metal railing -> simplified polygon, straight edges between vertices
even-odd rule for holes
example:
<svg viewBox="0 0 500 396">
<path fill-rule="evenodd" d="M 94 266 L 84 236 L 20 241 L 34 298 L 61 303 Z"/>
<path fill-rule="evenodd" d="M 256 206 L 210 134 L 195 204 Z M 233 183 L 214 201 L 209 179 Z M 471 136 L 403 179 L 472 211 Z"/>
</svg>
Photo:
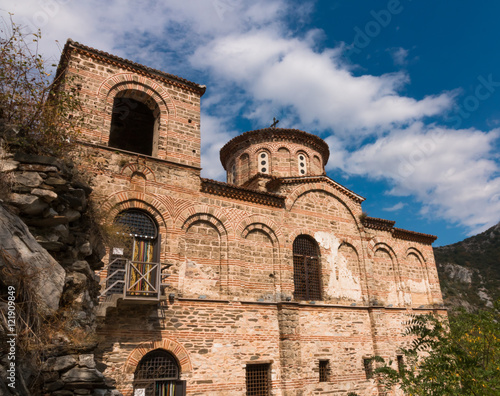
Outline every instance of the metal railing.
<svg viewBox="0 0 500 396">
<path fill-rule="evenodd" d="M 149 300 L 158 301 L 160 298 L 161 276 L 167 275 L 161 273 L 161 267 L 160 263 L 143 262 L 132 261 L 121 258 L 117 258 L 104 267 L 101 271 L 97 272 L 98 276 L 105 270 L 113 267 L 113 271 L 106 276 L 106 286 L 99 296 L 102 302 L 104 297 L 114 294 L 123 294 L 123 298 L 129 300 Z M 122 268 L 114 268 L 121 263 L 120 261 L 124 262 Z"/>
<path fill-rule="evenodd" d="M 133 261 L 127 261 L 124 298 L 131 299 L 145 299 L 143 298 L 159 300 L 160 296 L 160 277 L 161 273 L 160 268 L 160 263 L 143 262 Z"/>
</svg>

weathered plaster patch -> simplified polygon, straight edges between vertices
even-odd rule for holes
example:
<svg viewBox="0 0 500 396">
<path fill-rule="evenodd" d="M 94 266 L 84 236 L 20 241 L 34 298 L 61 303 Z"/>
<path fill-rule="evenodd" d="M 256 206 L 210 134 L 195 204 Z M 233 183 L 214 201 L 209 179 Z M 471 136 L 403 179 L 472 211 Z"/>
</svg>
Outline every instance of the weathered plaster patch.
<svg viewBox="0 0 500 396">
<path fill-rule="evenodd" d="M 427 293 L 427 285 L 425 281 L 426 280 L 423 280 L 419 282 L 417 282 L 413 280 L 408 280 L 406 284 L 409 288 L 409 290 L 413 293 Z"/>
<path fill-rule="evenodd" d="M 218 283 L 218 276 L 212 268 L 208 266 L 204 266 L 189 259 L 186 259 L 182 264 L 179 273 L 180 280 L 182 283 L 182 287 L 187 280 L 189 287 L 189 293 L 197 295 L 205 295 L 208 297 L 214 297 L 218 295 L 217 285 Z"/>
<path fill-rule="evenodd" d="M 329 252 L 326 258 L 327 260 L 330 276 L 326 292 L 327 295 L 334 298 L 344 298 L 357 301 L 362 299 L 361 283 L 359 277 L 355 276 L 348 267 L 347 258 L 342 255 L 339 251 L 340 242 L 334 234 L 325 232 L 316 232 L 314 236 L 316 240 L 321 247 Z"/>
</svg>

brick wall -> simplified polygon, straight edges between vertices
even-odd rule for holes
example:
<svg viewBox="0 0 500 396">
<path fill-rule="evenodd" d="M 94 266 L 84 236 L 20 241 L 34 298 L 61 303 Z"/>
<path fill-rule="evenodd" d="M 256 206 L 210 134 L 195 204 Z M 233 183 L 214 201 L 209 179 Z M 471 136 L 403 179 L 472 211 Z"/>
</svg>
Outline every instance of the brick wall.
<svg viewBox="0 0 500 396">
<path fill-rule="evenodd" d="M 244 134 L 232 141 L 221 155 L 228 173 L 236 172 L 228 176 L 230 184 L 201 179 L 199 165 L 199 100 L 201 93 L 194 83 L 144 70 L 141 66 L 77 45 L 70 53 L 69 71 L 80 77 L 87 122 L 79 155 L 79 165 L 92 175 L 94 194 L 110 222 L 122 211 L 133 208 L 147 212 L 155 221 L 161 238 L 160 259 L 170 274 L 159 306 L 141 305 L 126 300 L 109 309 L 99 329 L 101 358 L 105 374 L 116 379 L 118 388 L 131 395 L 135 367 L 144 354 L 156 348 L 168 349 L 179 361 L 182 379 L 187 381 L 187 393 L 193 395 L 245 395 L 245 366 L 252 363 L 271 364 L 272 395 L 344 394 L 352 390 L 362 395 L 378 395 L 378 390 L 364 372 L 363 359 L 374 354 L 395 358 L 401 339 L 402 324 L 412 312 L 438 311 L 442 301 L 431 245 L 432 237 L 393 228 L 393 223 L 377 219 L 362 220 L 362 198 L 323 175 L 329 149 L 324 142 L 301 131 L 273 129 Z M 128 90 L 142 91 L 154 100 L 159 110 L 157 142 L 152 156 L 134 154 L 107 147 L 114 96 Z M 318 245 L 321 298 L 311 302 L 295 298 L 293 242 L 299 235 L 308 235 Z M 265 148 L 271 166 L 270 175 L 238 188 L 258 173 L 257 156 Z M 330 381 L 319 383 L 319 360 L 329 360 Z M 300 176 L 299 153 L 306 155 L 306 176 Z"/>
</svg>

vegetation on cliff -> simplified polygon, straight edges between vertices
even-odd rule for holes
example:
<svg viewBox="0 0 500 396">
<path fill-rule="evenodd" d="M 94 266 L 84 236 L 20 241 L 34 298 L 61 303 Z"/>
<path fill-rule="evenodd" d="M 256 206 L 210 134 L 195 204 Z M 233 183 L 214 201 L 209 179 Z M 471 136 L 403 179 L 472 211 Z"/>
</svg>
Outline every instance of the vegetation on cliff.
<svg viewBox="0 0 500 396">
<path fill-rule="evenodd" d="M 38 52 L 38 43 L 41 37 L 40 31 L 33 33 L 27 33 L 23 28 L 12 21 L 1 20 L 0 25 L 0 117 L 5 123 L 15 126 L 14 133 L 10 136 L 9 143 L 18 146 L 24 153 L 43 154 L 60 156 L 64 155 L 78 133 L 78 127 L 81 121 L 76 115 L 80 105 L 78 83 L 73 79 L 67 79 L 64 73 L 59 73 L 55 79 L 48 70 L 56 66 L 48 64 Z M 61 89 L 67 86 L 71 89 Z"/>
<path fill-rule="evenodd" d="M 492 306 L 493 301 L 497 301 L 500 297 L 500 223 L 484 232 L 451 245 L 434 248 L 435 257 L 445 304 L 449 308 L 461 306 L 470 311 Z"/>
<path fill-rule="evenodd" d="M 427 396 L 458 396 L 471 395 L 492 396 L 500 394 L 500 338 L 499 301 L 494 309 L 482 310 L 474 314 L 461 310 L 449 315 L 449 323 L 432 315 L 414 316 L 407 324 L 405 335 L 411 338 L 406 348 L 401 349 L 401 356 L 397 362 L 385 362 L 379 357 L 373 359 L 384 364 L 375 370 L 378 382 L 389 389 L 397 385 L 408 395 Z"/>
</svg>

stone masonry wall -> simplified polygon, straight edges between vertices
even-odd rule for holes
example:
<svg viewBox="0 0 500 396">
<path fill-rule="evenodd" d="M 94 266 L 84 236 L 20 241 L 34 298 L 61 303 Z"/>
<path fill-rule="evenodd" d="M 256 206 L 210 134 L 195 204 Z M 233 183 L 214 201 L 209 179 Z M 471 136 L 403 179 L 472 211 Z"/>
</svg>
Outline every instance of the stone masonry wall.
<svg viewBox="0 0 500 396">
<path fill-rule="evenodd" d="M 157 109 L 157 118 L 153 156 L 170 161 L 200 167 L 200 93 L 188 89 L 181 84 L 177 84 L 153 73 L 144 72 L 140 74 L 132 72 L 127 63 L 108 59 L 109 55 L 88 50 L 83 46 L 73 43 L 68 43 L 62 58 L 68 57 L 66 73 L 69 78 L 74 78 L 80 92 L 80 96 L 85 105 L 82 112 L 85 122 L 81 137 L 87 142 L 107 146 L 109 138 L 113 105 L 113 100 L 117 95 L 154 102 Z"/>
<path fill-rule="evenodd" d="M 99 326 L 98 369 L 117 381 L 117 388 L 129 396 L 133 391 L 135 369 L 144 355 L 159 348 L 171 352 L 180 366 L 180 380 L 187 380 L 187 395 L 245 395 L 245 366 L 255 363 L 269 364 L 273 395 L 345 394 L 352 390 L 361 395 L 381 394 L 364 370 L 364 359 L 375 354 L 395 359 L 402 342 L 400 330 L 411 313 L 440 312 L 441 297 L 429 238 L 388 227 L 370 225 L 363 221 L 362 198 L 323 175 L 323 165 L 311 146 L 272 141 L 265 144 L 272 167 L 279 176 L 293 176 L 278 180 L 262 178 L 255 189 L 238 187 L 256 172 L 256 155 L 263 146 L 252 144 L 248 152 L 234 153 L 241 162 L 233 174 L 227 176 L 230 184 L 201 179 L 199 165 L 199 93 L 187 89 L 188 83 L 159 80 L 143 68 L 77 45 L 70 53 L 69 72 L 81 79 L 85 113 L 88 119 L 84 142 L 81 146 L 79 162 L 92 177 L 93 195 L 111 223 L 121 212 L 131 209 L 145 212 L 156 222 L 160 244 L 160 261 L 169 277 L 165 277 L 160 303 L 134 302 L 118 295 L 114 305 L 108 302 Z M 154 100 L 160 109 L 158 139 L 152 157 L 107 147 L 113 98 L 126 90 L 140 90 Z M 296 297 L 293 243 L 297 237 L 307 235 L 319 247 L 320 297 L 312 301 Z M 307 156 L 308 177 L 298 178 L 296 158 L 301 148 Z M 329 381 L 319 383 L 319 362 L 328 360 Z M 102 271 L 100 281 L 103 288 L 107 272 Z M 227 172 L 233 172 L 230 160 L 226 165 Z M 108 246 L 105 263 L 113 246 Z M 271 192 L 267 188 L 269 180 L 273 183 Z"/>
</svg>

